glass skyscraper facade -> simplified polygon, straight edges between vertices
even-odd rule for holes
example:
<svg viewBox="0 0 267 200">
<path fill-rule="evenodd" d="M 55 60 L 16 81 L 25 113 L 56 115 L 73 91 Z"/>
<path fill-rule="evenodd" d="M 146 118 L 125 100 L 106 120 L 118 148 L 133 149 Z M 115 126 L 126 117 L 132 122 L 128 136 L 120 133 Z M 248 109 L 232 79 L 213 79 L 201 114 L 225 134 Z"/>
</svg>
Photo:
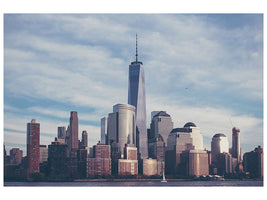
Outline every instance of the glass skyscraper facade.
<svg viewBox="0 0 267 200">
<path fill-rule="evenodd" d="M 241 160 L 241 154 L 240 139 L 240 129 L 239 129 L 235 127 L 232 130 L 232 156 L 235 158 L 237 158 L 238 162 Z"/>
<path fill-rule="evenodd" d="M 136 122 L 137 130 L 136 128 L 137 136 L 137 142 L 138 154 L 139 158 L 143 159 L 148 157 L 147 135 L 146 118 L 146 107 L 145 86 L 145 77 L 143 63 L 139 61 L 138 60 L 137 49 L 136 52 L 136 61 L 132 62 L 129 66 L 129 74 L 128 95 L 128 104 L 135 106 L 136 110 Z"/>
<path fill-rule="evenodd" d="M 121 156 L 119 157 L 123 158 L 125 156 L 123 155 L 124 151 L 123 150 L 126 144 L 132 145 L 136 146 L 136 133 L 135 112 L 135 107 L 131 105 L 125 104 L 117 104 L 113 106 L 113 113 L 110 113 L 108 119 L 108 144 L 113 144 L 111 143 L 116 142 L 118 145 Z"/>
</svg>

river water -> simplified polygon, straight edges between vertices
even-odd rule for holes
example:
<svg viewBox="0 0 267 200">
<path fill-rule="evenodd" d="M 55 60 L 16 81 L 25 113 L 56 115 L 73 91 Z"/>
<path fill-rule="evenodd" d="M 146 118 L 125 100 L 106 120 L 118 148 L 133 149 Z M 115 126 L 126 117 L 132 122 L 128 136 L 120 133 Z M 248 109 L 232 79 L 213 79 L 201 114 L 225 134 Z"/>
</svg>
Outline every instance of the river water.
<svg viewBox="0 0 267 200">
<path fill-rule="evenodd" d="M 29 187 L 27 186 L 34 187 L 58 187 L 56 186 L 63 187 L 118 187 L 215 187 L 237 187 L 239 186 L 244 187 L 248 186 L 249 187 L 256 187 L 263 186 L 263 181 L 247 180 L 249 181 L 232 180 L 230 181 L 168 181 L 167 183 L 163 183 L 159 181 L 134 181 L 112 182 L 103 181 L 90 182 L 35 182 L 4 182 L 4 186 L 18 186 Z"/>
</svg>

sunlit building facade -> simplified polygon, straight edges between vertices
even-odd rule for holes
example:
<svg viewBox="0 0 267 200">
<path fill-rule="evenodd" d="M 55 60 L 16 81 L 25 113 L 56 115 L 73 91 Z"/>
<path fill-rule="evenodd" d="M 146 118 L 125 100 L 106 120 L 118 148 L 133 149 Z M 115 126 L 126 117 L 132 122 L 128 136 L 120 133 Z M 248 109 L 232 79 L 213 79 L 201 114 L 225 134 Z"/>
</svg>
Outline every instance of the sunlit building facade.
<svg viewBox="0 0 267 200">
<path fill-rule="evenodd" d="M 229 153 L 229 144 L 227 136 L 221 133 L 217 133 L 219 134 L 215 134 L 212 139 L 211 144 L 212 163 L 216 162 L 216 156 L 221 153 Z"/>
<path fill-rule="evenodd" d="M 166 173 L 171 174 L 180 174 L 184 172 L 186 170 L 181 169 L 181 155 L 184 151 L 195 150 L 201 151 L 201 155 L 202 155 L 203 147 L 203 136 L 201 135 L 199 127 L 197 127 L 194 123 L 190 122 L 189 122 L 185 124 L 183 128 L 177 128 L 173 129 L 169 135 L 167 140 L 166 155 Z M 208 154 L 207 156 L 207 165 L 208 163 Z"/>
<path fill-rule="evenodd" d="M 110 113 L 108 119 L 108 144 L 117 143 L 119 147 L 120 154 L 121 154 L 120 158 L 124 158 L 124 151 L 123 151 L 125 144 L 133 145 L 136 146 L 136 132 L 135 111 L 135 107 L 131 105 L 127 104 L 117 104 L 113 106 L 113 113 Z"/>
<path fill-rule="evenodd" d="M 206 151 L 200 150 L 185 150 L 187 151 L 183 151 L 180 156 L 180 170 L 179 174 L 181 174 L 187 176 L 195 176 L 208 175 L 209 173 L 208 155 Z"/>
</svg>

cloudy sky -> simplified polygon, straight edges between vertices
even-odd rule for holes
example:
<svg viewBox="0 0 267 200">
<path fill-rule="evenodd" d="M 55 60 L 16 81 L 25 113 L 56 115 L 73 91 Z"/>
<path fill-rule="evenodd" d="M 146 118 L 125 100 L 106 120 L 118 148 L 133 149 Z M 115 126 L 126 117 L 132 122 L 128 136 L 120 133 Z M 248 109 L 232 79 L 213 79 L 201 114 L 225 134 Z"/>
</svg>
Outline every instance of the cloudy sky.
<svg viewBox="0 0 267 200">
<path fill-rule="evenodd" d="M 231 130 L 233 126 L 240 128 L 242 153 L 250 151 L 259 145 L 263 145 L 263 15 L 257 14 L 216 14 L 212 15 L 166 14 L 95 14 L 85 15 L 75 14 L 71 15 L 63 14 L 48 15 L 28 14 L 22 15 L 4 14 L 4 142 L 8 152 L 13 147 L 20 147 L 26 156 L 26 124 L 33 118 L 39 122 L 41 127 L 41 139 L 40 143 L 48 145 L 57 135 L 57 126 L 69 126 L 70 111 L 78 111 L 79 123 L 79 139 L 83 130 L 87 130 L 89 137 L 89 145 L 95 145 L 100 138 L 100 119 L 112 111 L 112 106 L 118 103 L 127 103 L 128 87 L 128 66 L 135 58 L 135 34 L 138 33 L 138 44 L 139 60 L 143 62 L 145 70 L 148 126 L 150 122 L 150 112 L 156 110 L 163 110 L 170 114 L 174 123 L 174 127 L 182 127 L 187 122 L 192 121 L 199 127 L 204 138 L 204 146 L 209 150 L 212 136 L 217 133 L 223 133 L 227 136 L 231 147 Z"/>
</svg>

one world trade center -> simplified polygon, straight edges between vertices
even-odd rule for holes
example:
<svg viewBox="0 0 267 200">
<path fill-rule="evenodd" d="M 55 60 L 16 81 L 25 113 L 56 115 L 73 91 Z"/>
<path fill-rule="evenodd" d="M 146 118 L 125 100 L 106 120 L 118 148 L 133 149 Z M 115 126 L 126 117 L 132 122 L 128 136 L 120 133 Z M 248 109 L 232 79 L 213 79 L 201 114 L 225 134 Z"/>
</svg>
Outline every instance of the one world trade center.
<svg viewBox="0 0 267 200">
<path fill-rule="evenodd" d="M 145 85 L 145 79 L 143 63 L 139 61 L 138 62 L 137 41 L 137 34 L 136 36 L 136 60 L 129 65 L 129 73 L 128 94 L 128 104 L 132 105 L 136 107 L 136 123 L 137 141 L 138 155 L 139 159 L 144 159 L 148 158 L 147 134 L 146 121 L 146 106 Z"/>
</svg>

